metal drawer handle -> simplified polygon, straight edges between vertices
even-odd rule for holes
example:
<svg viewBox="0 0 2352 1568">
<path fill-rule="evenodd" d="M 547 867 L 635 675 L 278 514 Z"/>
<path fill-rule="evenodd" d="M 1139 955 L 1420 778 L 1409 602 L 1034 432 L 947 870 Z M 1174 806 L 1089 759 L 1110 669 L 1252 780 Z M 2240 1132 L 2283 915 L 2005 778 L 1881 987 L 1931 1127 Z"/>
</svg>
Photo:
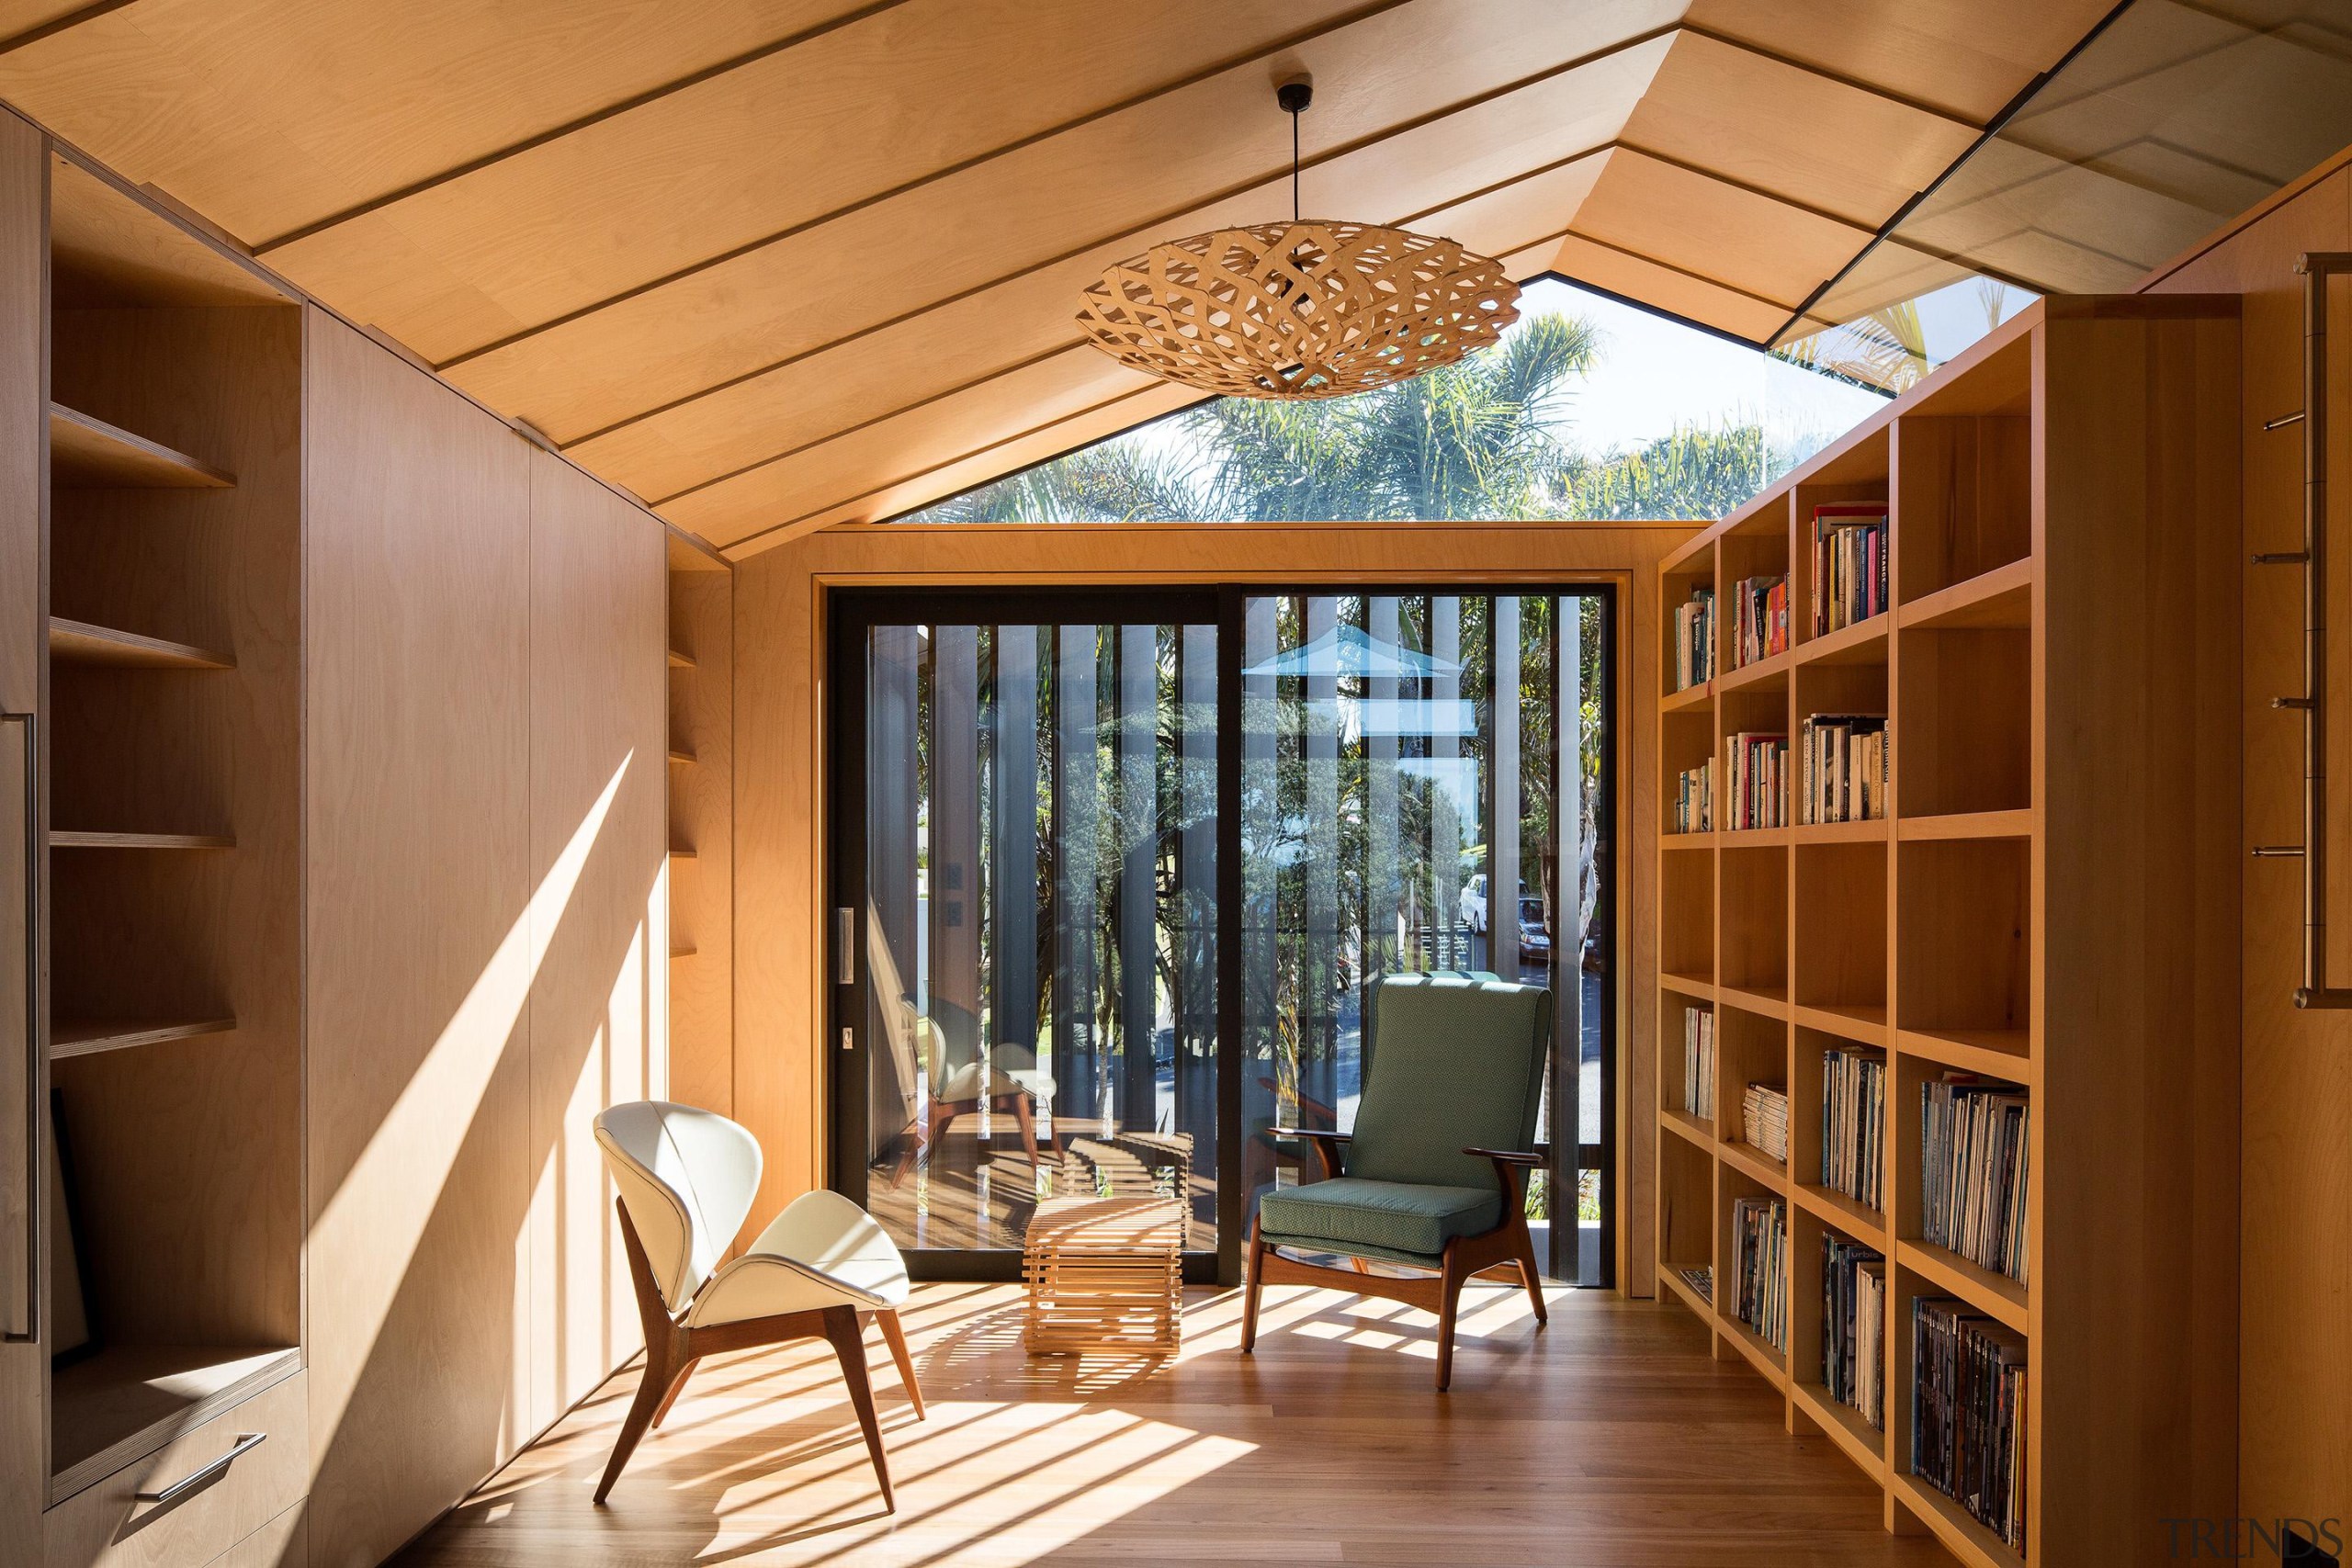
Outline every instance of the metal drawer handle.
<svg viewBox="0 0 2352 1568">
<path fill-rule="evenodd" d="M 137 1501 L 166 1506 L 206 1483 L 227 1470 L 236 1460 L 266 1441 L 266 1433 L 254 1432 L 239 1435 L 233 1446 L 220 1456 L 178 1481 L 158 1492 L 140 1492 L 135 1495 Z"/>
</svg>

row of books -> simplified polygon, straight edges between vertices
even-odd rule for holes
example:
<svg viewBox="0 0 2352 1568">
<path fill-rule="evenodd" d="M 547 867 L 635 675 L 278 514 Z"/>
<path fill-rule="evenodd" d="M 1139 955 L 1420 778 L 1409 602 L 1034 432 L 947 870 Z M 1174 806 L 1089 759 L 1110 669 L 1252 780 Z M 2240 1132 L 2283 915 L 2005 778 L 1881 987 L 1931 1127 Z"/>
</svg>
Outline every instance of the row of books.
<svg viewBox="0 0 2352 1568">
<path fill-rule="evenodd" d="M 1673 809 L 1673 832 L 1709 832 L 1713 829 L 1713 807 L 1714 762 L 1711 758 L 1699 767 L 1679 773 Z"/>
<path fill-rule="evenodd" d="M 1712 1122 L 1714 1113 L 1715 1054 L 1715 1018 L 1711 1009 L 1689 1008 L 1685 1012 L 1683 1107 L 1686 1113 Z"/>
<path fill-rule="evenodd" d="M 2030 1100 L 2022 1088 L 1962 1073 L 1947 1073 L 1922 1087 L 1921 1238 L 2022 1282 L 2027 1281 Z"/>
<path fill-rule="evenodd" d="M 1746 665 L 1787 650 L 1790 642 L 1789 604 L 1790 595 L 1787 576 L 1751 576 L 1736 583 L 1736 665 Z"/>
<path fill-rule="evenodd" d="M 1888 607 L 1888 526 L 1884 504 L 1828 503 L 1815 508 L 1814 517 L 1814 564 L 1812 606 L 1815 635 L 1826 635 L 1883 613 Z"/>
<path fill-rule="evenodd" d="M 2015 1548 L 2022 1551 L 2025 1540 L 2027 1398 L 2029 1373 L 2026 1341 L 2011 1329 L 1951 1298 L 1920 1297 L 1913 1304 L 1914 1388 L 1910 1470 Z"/>
<path fill-rule="evenodd" d="M 1885 1260 L 1881 1252 L 1826 1231 L 1823 1237 L 1823 1321 L 1821 1381 L 1829 1396 L 1857 1411 L 1872 1428 L 1884 1430 L 1883 1383 L 1886 1292 Z"/>
<path fill-rule="evenodd" d="M 1674 611 L 1674 690 L 1680 691 L 1714 678 L 1714 605 L 1712 587 L 1694 587 L 1690 600 Z"/>
<path fill-rule="evenodd" d="M 1726 738 L 1726 829 L 1736 829 L 1786 827 L 1784 809 L 1788 746 L 1786 735 L 1742 731 Z"/>
<path fill-rule="evenodd" d="M 1769 1158 L 1785 1165 L 1788 1157 L 1789 1128 L 1789 1100 L 1784 1086 L 1753 1082 L 1747 1085 L 1742 1102 L 1742 1135 L 1745 1142 Z"/>
<path fill-rule="evenodd" d="M 1820 1161 L 1824 1185 L 1874 1209 L 1883 1209 L 1883 1184 L 1886 1063 L 1883 1055 L 1841 1047 L 1823 1051 L 1823 1138 Z"/>
<path fill-rule="evenodd" d="M 1733 1205 L 1734 1315 L 1776 1348 L 1787 1349 L 1787 1214 L 1781 1200 L 1736 1199 Z"/>
<path fill-rule="evenodd" d="M 1880 819 L 1885 816 L 1888 775 L 1886 721 L 1883 716 L 1824 714 L 1804 718 L 1800 729 L 1802 819 L 1812 824 Z"/>
</svg>

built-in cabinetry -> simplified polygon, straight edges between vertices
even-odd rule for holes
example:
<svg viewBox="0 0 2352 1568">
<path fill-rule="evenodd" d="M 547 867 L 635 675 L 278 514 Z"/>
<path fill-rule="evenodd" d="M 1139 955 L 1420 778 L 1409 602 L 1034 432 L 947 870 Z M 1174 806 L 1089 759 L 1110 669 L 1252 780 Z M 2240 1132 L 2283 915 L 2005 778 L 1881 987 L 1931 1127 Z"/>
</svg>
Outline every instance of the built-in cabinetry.
<svg viewBox="0 0 2352 1568">
<path fill-rule="evenodd" d="M 1700 1315 L 1720 1357 L 1747 1361 L 1783 1393 L 1791 1431 L 1825 1434 L 1886 1490 L 1889 1529 L 1931 1529 L 1971 1568 L 2163 1560 L 2165 1517 L 2230 1517 L 2233 1508 L 2238 1011 L 2238 321 L 2234 299 L 2049 299 L 2027 311 L 1663 563 L 1661 626 L 1697 592 L 1712 591 L 1719 613 L 1712 679 L 1657 694 L 1660 729 L 1657 1240 L 1660 1287 Z M 1948 1299 L 2026 1367 L 2023 1544 L 2013 1548 L 1915 1472 L 1915 1303 Z M 2006 1269 L 1931 1239 L 1927 1095 L 1994 1084 L 2029 1109 L 2020 1245 Z M 1878 1421 L 1832 1393 L 1823 1351 L 1838 1337 L 1824 1277 L 1826 1247 L 1856 1244 L 1879 1257 Z M 1884 514 L 1887 608 L 1844 626 L 1814 618 L 1816 519 L 1824 504 Z M 1889 760 L 1882 810 L 1840 821 L 1812 807 L 1802 737 L 1809 717 L 1883 721 Z M 1865 1065 L 1879 1086 L 1871 1188 L 1838 1169 L 1825 1082 Z M 1735 749 L 1790 739 L 1775 827 L 1733 830 L 1728 768 Z M 1730 606 L 1740 581 L 1784 574 L 1792 590 L 1789 647 L 1740 663 Z M 1681 781 L 1713 763 L 1713 831 L 1674 831 Z M 1786 1095 L 1787 1143 L 1742 1116 L 1751 1083 Z M 1777 1211 L 1785 1241 L 1745 1271 L 1747 1232 Z M 1786 1301 L 1781 1319 L 1740 1310 L 1760 1272 Z"/>
<path fill-rule="evenodd" d="M 373 1567 L 602 1382 L 638 1345 L 611 1197 L 588 1123 L 605 1103 L 670 1091 L 671 972 L 707 963 L 719 980 L 695 996 L 698 1083 L 726 1085 L 728 598 L 725 564 L 695 551 L 701 583 L 673 582 L 670 535 L 646 510 L 15 117 L 0 112 L 0 1568 Z M 673 845 L 719 859 L 673 893 Z M 709 781 L 673 804 L 674 777 Z M 673 938 L 673 897 L 694 934 Z"/>
<path fill-rule="evenodd" d="M 669 542 L 669 697 L 671 844 L 680 852 L 671 862 L 671 991 L 673 1095 L 685 1102 L 732 1113 L 732 571 L 724 559 L 675 535 Z"/>
</svg>

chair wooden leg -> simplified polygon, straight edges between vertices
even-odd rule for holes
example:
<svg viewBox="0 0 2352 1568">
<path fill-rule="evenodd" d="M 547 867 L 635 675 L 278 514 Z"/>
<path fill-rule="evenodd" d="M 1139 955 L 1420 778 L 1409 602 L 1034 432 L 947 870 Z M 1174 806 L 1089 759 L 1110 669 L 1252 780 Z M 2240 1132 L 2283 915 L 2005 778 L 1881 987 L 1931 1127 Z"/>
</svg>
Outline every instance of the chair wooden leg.
<svg viewBox="0 0 2352 1568">
<path fill-rule="evenodd" d="M 616 1207 L 644 1337 L 645 1359 L 641 1379 L 592 1501 L 603 1505 L 639 1443 L 666 1404 L 694 1358 L 681 1355 L 683 1336 L 673 1324 L 625 1203 L 616 1198 Z"/>
<path fill-rule="evenodd" d="M 1007 1107 L 1013 1117 L 1035 1179 L 1040 1167 L 1039 1153 L 1030 1098 L 1025 1091 L 1006 1097 L 1010 1103 Z"/>
<path fill-rule="evenodd" d="M 919 1420 L 927 1418 L 924 1401 L 907 1344 L 899 1316 L 896 1309 L 880 1309 L 874 1314 L 888 1345 L 907 1393 Z"/>
<path fill-rule="evenodd" d="M 1257 1333 L 1263 1246 L 1259 1220 L 1253 1216 L 1246 1258 L 1245 1296 L 1239 1351 L 1244 1355 L 1252 1354 Z"/>
<path fill-rule="evenodd" d="M 650 1422 L 651 1428 L 659 1430 L 681 1393 L 700 1358 L 688 1359 L 678 1368 Z"/>
<path fill-rule="evenodd" d="M 1540 1282 L 1540 1272 L 1532 1249 L 1532 1235 L 1522 1223 L 1518 1228 L 1515 1235 L 1517 1266 L 1532 1303 L 1539 1327 L 1548 1323 L 1548 1313 Z"/>
<path fill-rule="evenodd" d="M 1448 1241 L 1442 1258 L 1440 1284 L 1441 1298 L 1436 1378 L 1437 1391 L 1446 1392 L 1450 1385 L 1458 1295 L 1464 1280 L 1457 1239 Z"/>
<path fill-rule="evenodd" d="M 895 1513 L 895 1499 L 866 1367 L 856 1309 L 846 1305 L 823 1309 L 824 1332 L 838 1359 L 877 1478 L 888 1512 Z"/>
</svg>

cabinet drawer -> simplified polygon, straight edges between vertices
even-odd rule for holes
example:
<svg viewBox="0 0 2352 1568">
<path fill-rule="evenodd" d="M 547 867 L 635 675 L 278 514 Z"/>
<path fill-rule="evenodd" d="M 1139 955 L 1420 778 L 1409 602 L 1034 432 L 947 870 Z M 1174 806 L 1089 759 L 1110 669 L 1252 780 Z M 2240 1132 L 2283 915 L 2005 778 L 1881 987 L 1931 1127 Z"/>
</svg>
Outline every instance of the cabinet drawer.
<svg viewBox="0 0 2352 1568">
<path fill-rule="evenodd" d="M 48 1510 L 44 1517 L 47 1568 L 198 1568 L 297 1503 L 304 1495 L 308 1466 L 306 1376 L 300 1372 L 184 1433 L 158 1450 Z M 138 1500 L 139 1492 L 159 1493 L 223 1457 L 249 1434 L 263 1435 L 217 1474 L 168 1504 Z"/>
</svg>

